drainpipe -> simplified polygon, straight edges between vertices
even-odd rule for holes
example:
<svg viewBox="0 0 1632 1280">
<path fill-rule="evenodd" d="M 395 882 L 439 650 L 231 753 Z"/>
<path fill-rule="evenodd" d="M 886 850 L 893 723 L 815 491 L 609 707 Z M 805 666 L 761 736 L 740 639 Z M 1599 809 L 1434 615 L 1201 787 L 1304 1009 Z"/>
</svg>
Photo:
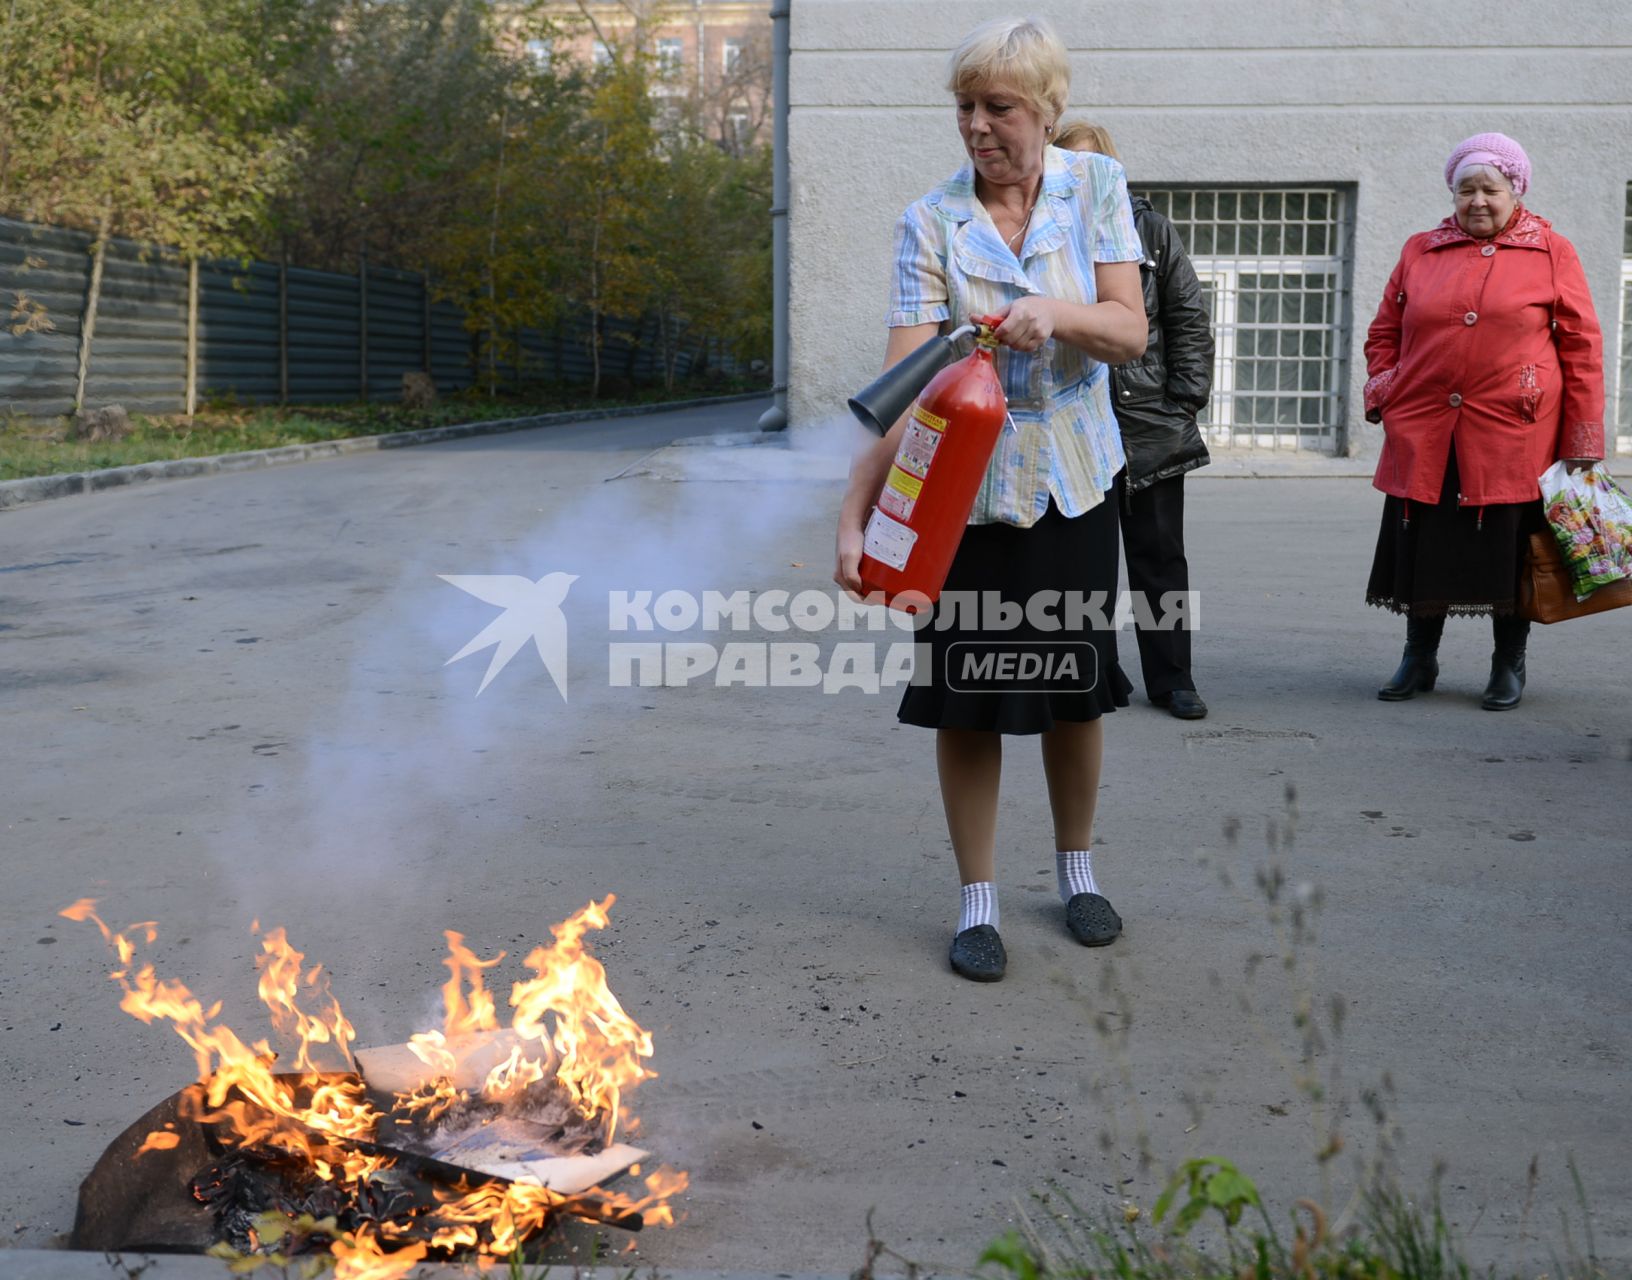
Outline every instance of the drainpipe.
<svg viewBox="0 0 1632 1280">
<path fill-rule="evenodd" d="M 774 97 L 772 226 L 773 230 L 773 392 L 776 403 L 761 416 L 758 425 L 762 431 L 781 431 L 788 427 L 787 398 L 789 372 L 788 309 L 789 281 L 789 168 L 788 145 L 790 39 L 790 0 L 772 0 L 770 15 L 773 23 L 773 93 Z"/>
</svg>

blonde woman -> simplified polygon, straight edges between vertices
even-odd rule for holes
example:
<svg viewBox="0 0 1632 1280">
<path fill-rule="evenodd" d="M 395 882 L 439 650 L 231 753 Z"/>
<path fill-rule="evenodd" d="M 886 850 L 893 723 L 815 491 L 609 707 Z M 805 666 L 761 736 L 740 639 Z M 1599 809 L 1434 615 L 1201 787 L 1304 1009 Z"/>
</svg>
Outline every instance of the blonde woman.
<svg viewBox="0 0 1632 1280">
<path fill-rule="evenodd" d="M 958 172 L 911 205 L 897 223 L 886 366 L 975 314 L 1000 314 L 998 363 L 1013 421 L 994 451 L 933 623 L 920 635 L 933 646 L 931 682 L 908 690 L 898 714 L 902 722 L 936 729 L 940 789 L 961 883 L 961 908 L 948 959 L 954 972 L 974 981 L 997 981 L 1006 971 L 1006 951 L 997 929 L 996 834 L 1003 733 L 1039 737 L 1052 815 L 1057 875 L 1067 929 L 1083 945 L 1105 945 L 1119 935 L 1122 921 L 1096 885 L 1090 855 L 1103 745 L 1102 716 L 1126 704 L 1131 686 L 1118 664 L 1115 635 L 1070 603 L 1117 598 L 1117 511 L 1109 497 L 1124 457 L 1109 397 L 1109 366 L 1140 355 L 1147 335 L 1139 281 L 1140 252 L 1121 166 L 1109 157 L 1070 154 L 1050 145 L 1070 87 L 1066 52 L 1049 27 L 1038 20 L 1002 18 L 977 26 L 951 55 L 947 80 L 967 161 Z M 856 592 L 865 526 L 907 423 L 905 418 L 854 465 L 837 532 L 836 582 Z M 956 664 L 976 652 L 1024 652 L 1063 643 L 1083 660 L 1074 677 L 1038 687 L 1036 680 L 969 680 Z M 982 602 L 977 620 L 946 603 L 961 596 Z M 1005 609 L 1024 612 L 1026 626 L 1004 627 Z"/>
</svg>

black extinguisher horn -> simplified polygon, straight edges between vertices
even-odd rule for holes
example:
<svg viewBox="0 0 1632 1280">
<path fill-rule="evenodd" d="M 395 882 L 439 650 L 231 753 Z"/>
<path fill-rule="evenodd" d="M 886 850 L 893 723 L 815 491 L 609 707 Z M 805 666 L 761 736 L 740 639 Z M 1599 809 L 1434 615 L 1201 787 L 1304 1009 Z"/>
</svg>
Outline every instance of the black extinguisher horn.
<svg viewBox="0 0 1632 1280">
<path fill-rule="evenodd" d="M 907 355 L 847 401 L 850 410 L 862 424 L 880 436 L 885 435 L 939 371 L 952 362 L 957 339 L 976 331 L 976 325 L 966 325 L 948 334 L 935 336 Z"/>
</svg>

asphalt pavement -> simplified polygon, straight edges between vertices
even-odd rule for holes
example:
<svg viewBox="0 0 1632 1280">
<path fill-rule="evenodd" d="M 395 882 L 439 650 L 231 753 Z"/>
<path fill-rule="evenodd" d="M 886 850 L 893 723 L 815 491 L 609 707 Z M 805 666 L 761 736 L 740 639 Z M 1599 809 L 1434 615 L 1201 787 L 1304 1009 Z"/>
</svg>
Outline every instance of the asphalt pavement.
<svg viewBox="0 0 1632 1280">
<path fill-rule="evenodd" d="M 641 1233 L 629 1261 L 683 1271 L 846 1274 L 864 1261 L 868 1233 L 925 1266 L 964 1270 L 1052 1184 L 1093 1214 L 1150 1207 L 1168 1171 L 1191 1156 L 1227 1156 L 1255 1180 L 1279 1221 L 1297 1195 L 1343 1209 L 1368 1163 L 1386 1157 L 1415 1196 L 1442 1164 L 1444 1205 L 1477 1259 L 1511 1261 L 1564 1249 L 1559 1210 L 1580 1217 L 1567 1160 L 1580 1170 L 1601 1258 L 1632 1263 L 1625 1157 L 1632 1148 L 1632 915 L 1626 883 L 1632 692 L 1624 613 L 1535 630 L 1523 705 L 1507 714 L 1481 712 L 1489 624 L 1452 620 L 1435 693 L 1398 705 L 1373 696 L 1398 659 L 1404 626 L 1362 601 L 1380 501 L 1354 461 L 1279 459 L 1267 469 L 1230 461 L 1187 482 L 1192 573 L 1202 601 L 1195 667 L 1209 718 L 1181 723 L 1137 699 L 1110 720 L 1094 869 L 1128 926 L 1112 948 L 1083 950 L 1063 932 L 1037 748 L 1010 739 L 998 839 L 1008 978 L 992 988 L 959 981 L 944 962 L 959 895 L 938 804 L 931 735 L 895 724 L 896 690 L 857 688 L 895 634 L 804 629 L 750 603 L 828 589 L 844 433 L 762 444 L 748 435 L 763 405 L 748 403 L 549 429 L 70 497 L 0 513 L 0 676 L 4 963 L 1 973 L 0 1224 L 21 1275 L 71 1227 L 77 1184 L 116 1134 L 193 1075 L 182 1041 L 121 1013 L 101 938 L 55 913 L 90 895 L 111 923 L 158 921 L 157 961 L 259 1035 L 250 923 L 279 924 L 327 972 L 364 1045 L 400 1042 L 434 1018 L 446 928 L 484 955 L 509 950 L 493 981 L 500 990 L 555 921 L 613 892 L 612 925 L 591 940 L 616 994 L 654 1037 L 657 1075 L 633 1096 L 641 1143 L 691 1176 L 680 1226 Z M 478 692 L 493 650 L 450 660 L 499 610 L 438 576 L 566 574 L 564 696 L 529 643 Z M 742 626 L 665 630 L 708 592 L 746 592 Z M 656 652 L 686 684 L 641 685 Z"/>
</svg>

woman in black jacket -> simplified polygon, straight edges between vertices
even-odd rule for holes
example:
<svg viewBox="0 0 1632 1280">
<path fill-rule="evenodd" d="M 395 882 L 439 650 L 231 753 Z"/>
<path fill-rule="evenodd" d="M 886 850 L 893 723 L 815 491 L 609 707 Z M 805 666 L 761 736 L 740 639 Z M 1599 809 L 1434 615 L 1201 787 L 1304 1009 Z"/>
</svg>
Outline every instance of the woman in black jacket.
<svg viewBox="0 0 1632 1280">
<path fill-rule="evenodd" d="M 1191 674 L 1190 612 L 1186 610 L 1177 626 L 1153 630 L 1168 612 L 1163 599 L 1190 590 L 1183 535 L 1183 474 L 1210 461 L 1196 421 L 1211 392 L 1214 342 L 1200 284 L 1171 222 L 1141 197 L 1131 199 L 1135 225 L 1146 254 L 1140 270 L 1150 337 L 1143 357 L 1112 369 L 1112 396 L 1127 461 L 1122 483 L 1121 521 L 1130 591 L 1147 602 L 1146 610 L 1135 609 L 1136 632 L 1144 683 L 1151 702 L 1181 719 L 1201 719 L 1208 713 Z M 1100 126 L 1074 121 L 1061 127 L 1056 145 L 1072 150 L 1097 152 L 1120 160 L 1108 133 Z"/>
</svg>

